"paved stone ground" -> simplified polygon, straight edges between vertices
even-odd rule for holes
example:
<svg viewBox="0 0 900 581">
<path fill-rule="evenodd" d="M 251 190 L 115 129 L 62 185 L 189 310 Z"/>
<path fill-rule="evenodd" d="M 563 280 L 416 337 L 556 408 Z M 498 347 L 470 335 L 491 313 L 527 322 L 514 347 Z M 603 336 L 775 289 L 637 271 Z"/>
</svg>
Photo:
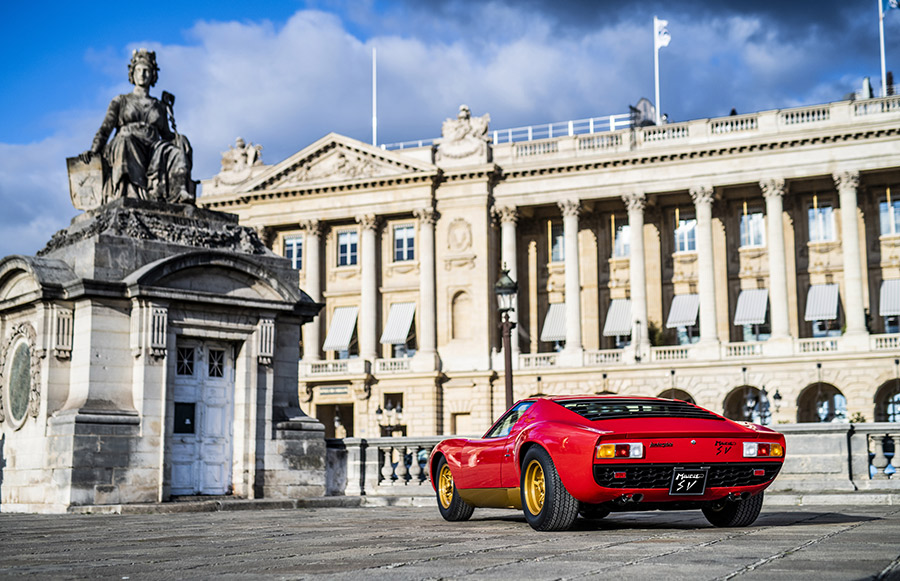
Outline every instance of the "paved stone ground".
<svg viewBox="0 0 900 581">
<path fill-rule="evenodd" d="M 900 579 L 900 506 L 858 506 L 766 506 L 755 526 L 739 529 L 715 529 L 697 512 L 618 513 L 595 523 L 579 520 L 574 531 L 563 533 L 536 533 L 516 511 L 476 510 L 471 522 L 445 523 L 433 507 L 328 508 L 136 515 L 0 515 L 0 578 L 79 579 L 263 579 L 608 579 L 761 580 L 802 579 L 831 580 Z"/>
</svg>

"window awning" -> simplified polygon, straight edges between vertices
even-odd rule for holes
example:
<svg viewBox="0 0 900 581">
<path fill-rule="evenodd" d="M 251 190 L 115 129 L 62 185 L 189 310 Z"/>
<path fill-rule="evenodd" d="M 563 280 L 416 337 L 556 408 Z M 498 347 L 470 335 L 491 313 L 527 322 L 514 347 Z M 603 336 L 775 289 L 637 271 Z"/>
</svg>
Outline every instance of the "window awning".
<svg viewBox="0 0 900 581">
<path fill-rule="evenodd" d="M 768 297 L 768 293 L 767 289 L 747 289 L 741 291 L 737 302 L 734 319 L 734 325 L 740 326 L 745 325 L 764 324 L 766 320 L 766 316 Z"/>
<path fill-rule="evenodd" d="M 833 320 L 837 318 L 838 302 L 838 284 L 826 284 L 824 285 L 814 285 L 810 286 L 807 297 L 807 301 L 804 321 Z"/>
<path fill-rule="evenodd" d="M 344 351 L 349 349 L 350 345 L 356 325 L 359 306 L 350 306 L 348 307 L 338 307 L 334 309 L 331 322 L 327 336 L 323 346 L 323 350 L 328 351 Z"/>
<path fill-rule="evenodd" d="M 415 303 L 394 303 L 391 306 L 387 322 L 380 340 L 381 344 L 392 344 L 399 345 L 406 344 L 415 311 Z"/>
<path fill-rule="evenodd" d="M 699 307 L 699 295 L 695 294 L 675 295 L 671 305 L 669 316 L 666 323 L 666 328 L 673 328 L 694 326 L 697 322 Z"/>
<path fill-rule="evenodd" d="M 556 303 L 550 304 L 543 325 L 540 339 L 544 342 L 549 342 L 566 341 L 565 303 Z"/>
<path fill-rule="evenodd" d="M 602 335 L 608 337 L 630 335 L 632 332 L 632 316 L 631 303 L 630 299 L 613 299 L 609 307 Z"/>
<path fill-rule="evenodd" d="M 886 280 L 882 282 L 880 294 L 879 309 L 879 314 L 883 317 L 900 315 L 900 279 Z"/>
</svg>

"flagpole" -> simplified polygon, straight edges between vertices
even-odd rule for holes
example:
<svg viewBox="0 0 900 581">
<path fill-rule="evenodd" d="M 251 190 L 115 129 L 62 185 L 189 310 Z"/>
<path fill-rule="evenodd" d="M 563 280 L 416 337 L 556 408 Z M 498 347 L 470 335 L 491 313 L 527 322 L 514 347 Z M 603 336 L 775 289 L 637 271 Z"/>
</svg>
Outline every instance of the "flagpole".
<svg viewBox="0 0 900 581">
<path fill-rule="evenodd" d="M 376 58 L 376 50 L 373 46 L 372 53 L 372 142 L 373 146 L 377 146 L 377 81 Z"/>
<path fill-rule="evenodd" d="M 881 70 L 882 90 L 882 97 L 886 97 L 887 95 L 885 51 L 884 34 L 884 12 L 882 9 L 882 0 L 876 0 L 879 17 L 880 43 Z"/>
<path fill-rule="evenodd" d="M 657 37 L 658 31 L 657 17 L 654 15 L 653 24 L 654 59 L 655 96 L 656 120 L 656 126 L 661 124 L 659 79 L 659 61 L 658 57 L 659 51 L 659 45 Z"/>
</svg>

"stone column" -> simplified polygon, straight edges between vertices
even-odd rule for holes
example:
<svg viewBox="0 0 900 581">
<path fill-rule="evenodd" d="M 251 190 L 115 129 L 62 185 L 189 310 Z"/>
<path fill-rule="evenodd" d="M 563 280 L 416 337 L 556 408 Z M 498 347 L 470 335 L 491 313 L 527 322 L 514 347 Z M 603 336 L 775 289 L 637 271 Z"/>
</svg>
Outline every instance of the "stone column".
<svg viewBox="0 0 900 581">
<path fill-rule="evenodd" d="M 420 273 L 420 289 L 419 293 L 420 307 L 418 317 L 419 327 L 418 346 L 417 354 L 432 359 L 436 357 L 436 292 L 435 279 L 436 273 L 435 260 L 435 225 L 437 218 L 437 214 L 433 208 L 429 207 L 416 210 L 412 213 L 419 222 L 419 252 L 418 256 Z"/>
<path fill-rule="evenodd" d="M 855 171 L 844 171 L 832 175 L 839 193 L 841 212 L 841 243 L 843 254 L 844 302 L 846 321 L 846 335 L 867 335 L 863 297 L 863 281 L 861 267 L 859 232 L 857 217 L 857 189 L 859 182 L 859 173 Z"/>
<path fill-rule="evenodd" d="M 498 207 L 493 211 L 501 223 L 501 259 L 502 267 L 508 270 L 510 278 L 519 283 L 517 268 L 517 230 L 518 210 L 514 207 Z M 513 329 L 511 339 L 511 352 L 515 365 L 520 349 L 518 338 L 518 329 Z M 510 321 L 518 322 L 518 313 L 519 307 L 517 294 L 514 310 L 510 315 Z"/>
<path fill-rule="evenodd" d="M 696 243 L 698 259 L 698 281 L 700 305 L 699 312 L 700 342 L 707 344 L 718 343 L 715 280 L 713 250 L 712 223 L 712 206 L 714 194 L 713 186 L 698 186 L 690 189 L 690 194 L 694 202 L 697 220 L 697 232 Z"/>
<path fill-rule="evenodd" d="M 300 227 L 305 233 L 303 252 L 303 265 L 305 272 L 305 282 L 303 290 L 316 302 L 321 302 L 322 298 L 320 257 L 321 253 L 321 223 L 317 220 L 309 220 L 300 223 Z M 321 334 L 321 320 L 318 315 L 313 320 L 302 327 L 303 333 L 303 361 L 316 361 L 320 359 L 320 351 L 322 343 Z"/>
<path fill-rule="evenodd" d="M 376 231 L 378 227 L 378 220 L 374 214 L 358 216 L 356 220 L 361 226 L 361 242 L 360 246 L 361 262 L 361 302 L 358 320 L 358 336 L 361 359 L 372 361 L 378 357 L 377 341 L 377 266 Z"/>
<path fill-rule="evenodd" d="M 768 259 L 769 277 L 769 296 L 771 331 L 771 340 L 785 339 L 790 337 L 786 259 L 783 220 L 783 198 L 786 192 L 785 183 L 783 179 L 762 180 L 759 184 L 766 202 Z"/>
<path fill-rule="evenodd" d="M 578 218 L 581 211 L 581 206 L 579 200 L 565 200 L 557 203 L 563 215 L 564 229 L 565 276 L 566 350 L 569 355 L 582 351 L 580 295 L 580 268 L 578 238 Z"/>
<path fill-rule="evenodd" d="M 630 228 L 630 245 L 629 268 L 631 304 L 632 314 L 632 342 L 636 357 L 640 357 L 649 353 L 650 343 L 647 321 L 646 268 L 644 250 L 644 209 L 646 205 L 646 196 L 642 193 L 632 193 L 622 196 L 628 211 L 628 221 Z M 634 340 L 639 337 L 639 345 Z M 635 330 L 639 327 L 640 331 Z"/>
</svg>

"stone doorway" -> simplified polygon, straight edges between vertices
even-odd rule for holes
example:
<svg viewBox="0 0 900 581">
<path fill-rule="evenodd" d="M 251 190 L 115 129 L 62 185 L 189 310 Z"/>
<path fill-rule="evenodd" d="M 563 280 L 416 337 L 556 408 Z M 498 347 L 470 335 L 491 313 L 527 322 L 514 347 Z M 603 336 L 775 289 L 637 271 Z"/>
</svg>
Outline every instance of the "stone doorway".
<svg viewBox="0 0 900 581">
<path fill-rule="evenodd" d="M 175 365 L 172 371 L 172 428 L 169 433 L 171 460 L 171 495 L 224 495 L 231 492 L 232 486 L 234 367 L 233 349 L 229 344 L 195 340 L 179 340 L 176 349 Z"/>
</svg>

